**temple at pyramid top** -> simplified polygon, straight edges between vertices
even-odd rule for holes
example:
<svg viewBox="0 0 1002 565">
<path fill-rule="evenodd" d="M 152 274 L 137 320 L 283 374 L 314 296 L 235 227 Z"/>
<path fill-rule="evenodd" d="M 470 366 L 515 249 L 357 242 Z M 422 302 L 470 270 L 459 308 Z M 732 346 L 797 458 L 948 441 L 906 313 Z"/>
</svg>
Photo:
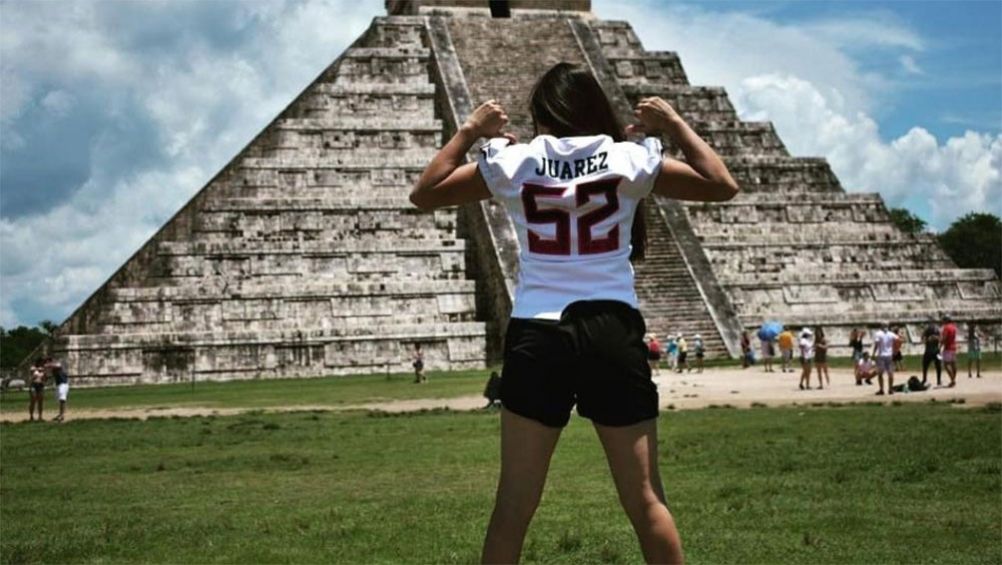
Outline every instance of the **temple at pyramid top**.
<svg viewBox="0 0 1002 565">
<path fill-rule="evenodd" d="M 646 50 L 627 22 L 596 19 L 587 0 L 527 0 L 489 3 L 470 0 L 387 1 L 387 11 L 359 37 L 60 326 L 48 347 L 82 383 L 100 384 L 291 377 L 408 371 L 415 345 L 420 343 L 428 369 L 478 368 L 498 360 L 518 270 L 518 244 L 507 216 L 495 201 L 427 213 L 413 209 L 406 196 L 421 170 L 478 102 L 495 97 L 509 110 L 512 130 L 524 140 L 533 134 L 526 97 L 537 77 L 560 60 L 582 65 L 594 72 L 625 121 L 639 97 L 663 96 L 721 156 L 743 190 L 735 200 L 717 204 L 691 204 L 655 197 L 647 207 L 649 257 L 635 266 L 641 308 L 652 332 L 703 336 L 709 357 L 738 356 L 740 333 L 773 318 L 792 326 L 823 325 L 836 354 L 844 353 L 849 330 L 889 320 L 905 326 L 908 350 L 920 348 L 921 326 L 947 312 L 962 321 L 977 321 L 998 331 L 1000 282 L 991 270 L 958 269 L 929 234 L 908 235 L 895 228 L 880 195 L 845 191 L 824 158 L 790 155 L 771 123 L 740 120 L 723 88 L 690 84 L 677 53 Z M 683 158 L 665 138 L 668 155 Z"/>
</svg>

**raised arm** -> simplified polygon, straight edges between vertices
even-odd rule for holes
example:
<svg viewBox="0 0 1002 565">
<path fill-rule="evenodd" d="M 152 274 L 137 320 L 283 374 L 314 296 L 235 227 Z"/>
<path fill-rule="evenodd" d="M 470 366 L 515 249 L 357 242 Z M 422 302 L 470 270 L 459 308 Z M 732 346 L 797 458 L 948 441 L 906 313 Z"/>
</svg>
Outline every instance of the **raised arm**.
<svg viewBox="0 0 1002 565">
<path fill-rule="evenodd" d="M 464 163 L 466 155 L 477 140 L 482 137 L 509 137 L 514 143 L 514 137 L 509 134 L 502 134 L 500 130 L 508 123 L 508 116 L 496 101 L 492 100 L 483 104 L 473 112 L 446 145 L 442 147 L 427 166 L 410 193 L 410 201 L 421 210 L 430 210 L 441 207 L 457 205 L 489 198 L 491 195 L 475 163 Z"/>
<path fill-rule="evenodd" d="M 673 159 L 663 161 L 660 173 L 655 182 L 654 190 L 656 194 L 682 200 L 709 202 L 730 200 L 738 193 L 739 187 L 720 158 L 711 147 L 694 132 L 668 103 L 659 97 L 641 99 L 634 112 L 640 124 L 629 126 L 628 131 L 667 135 L 675 145 L 679 146 L 686 158 L 687 164 Z"/>
</svg>

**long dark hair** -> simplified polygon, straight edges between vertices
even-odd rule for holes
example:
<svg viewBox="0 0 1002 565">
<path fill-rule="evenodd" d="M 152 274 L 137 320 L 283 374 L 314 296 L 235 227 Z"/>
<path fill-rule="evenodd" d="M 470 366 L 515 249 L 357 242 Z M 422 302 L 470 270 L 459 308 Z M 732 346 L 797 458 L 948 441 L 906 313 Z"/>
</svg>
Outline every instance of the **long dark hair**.
<svg viewBox="0 0 1002 565">
<path fill-rule="evenodd" d="M 540 77 L 533 88 L 530 97 L 529 107 L 537 133 L 540 126 L 544 127 L 556 137 L 586 136 L 604 134 L 609 136 L 617 142 L 626 140 L 623 128 L 609 100 L 600 84 L 591 73 L 573 64 L 562 62 L 555 65 Z M 643 260 L 646 249 L 646 208 L 643 200 L 638 204 L 631 231 L 631 260 Z"/>
</svg>

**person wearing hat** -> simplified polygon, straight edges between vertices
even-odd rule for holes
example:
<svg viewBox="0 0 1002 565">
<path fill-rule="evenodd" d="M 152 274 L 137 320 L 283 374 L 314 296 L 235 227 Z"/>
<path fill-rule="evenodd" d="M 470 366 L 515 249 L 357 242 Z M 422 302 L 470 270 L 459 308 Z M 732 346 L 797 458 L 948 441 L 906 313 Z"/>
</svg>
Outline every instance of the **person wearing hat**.
<svg viewBox="0 0 1002 565">
<path fill-rule="evenodd" d="M 802 390 L 806 389 L 810 390 L 809 382 L 813 364 L 814 350 L 812 332 L 805 327 L 800 334 L 799 346 L 802 369 L 799 387 Z M 823 389 L 823 383 L 819 382 L 819 389 Z"/>
<path fill-rule="evenodd" d="M 956 377 L 957 369 L 956 365 L 957 337 L 957 328 L 949 315 L 944 315 L 940 341 L 941 347 L 941 354 L 943 365 L 950 379 L 950 383 L 946 386 L 953 387 L 956 385 Z"/>
<path fill-rule="evenodd" d="M 885 394 L 883 376 L 886 371 L 888 377 L 888 381 L 887 394 L 894 394 L 893 386 L 894 372 L 893 354 L 894 342 L 897 337 L 895 333 L 891 331 L 889 322 L 883 322 L 880 329 L 874 335 L 873 355 L 876 359 L 879 389 L 876 394 L 881 395 Z"/>
<path fill-rule="evenodd" d="M 677 334 L 678 357 L 677 372 L 681 373 L 684 369 L 688 369 L 687 358 L 688 348 L 687 343 L 682 334 Z"/>
<path fill-rule="evenodd" d="M 695 334 L 693 344 L 696 361 L 697 373 L 703 373 L 704 359 L 705 354 L 704 349 L 704 344 L 700 334 Z"/>
</svg>

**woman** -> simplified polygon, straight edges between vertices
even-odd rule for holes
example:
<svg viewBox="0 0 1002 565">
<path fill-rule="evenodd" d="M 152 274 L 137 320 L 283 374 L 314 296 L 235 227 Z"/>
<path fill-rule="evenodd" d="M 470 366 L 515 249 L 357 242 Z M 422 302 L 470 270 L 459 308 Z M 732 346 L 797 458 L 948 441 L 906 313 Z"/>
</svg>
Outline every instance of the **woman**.
<svg viewBox="0 0 1002 565">
<path fill-rule="evenodd" d="M 892 359 L 895 371 L 900 372 L 904 372 L 905 370 L 903 362 L 902 345 L 903 347 L 903 328 L 899 326 L 892 329 L 893 334 L 892 355 Z"/>
<path fill-rule="evenodd" d="M 639 122 L 626 133 L 665 133 L 685 154 L 690 165 L 662 158 L 660 141 L 650 137 L 641 144 L 626 142 L 611 105 L 597 81 L 588 72 L 560 62 L 541 77 L 529 97 L 536 137 L 528 144 L 516 144 L 514 137 L 501 131 L 508 121 L 504 109 L 492 100 L 478 107 L 425 169 L 411 193 L 411 202 L 425 210 L 495 197 L 508 209 L 520 243 L 520 268 L 511 317 L 506 335 L 502 381 L 501 474 L 482 556 L 484 562 L 518 562 L 525 534 L 542 493 L 550 458 L 576 401 L 579 415 L 591 419 L 605 451 L 619 496 L 648 562 L 682 562 L 683 556 L 679 536 L 665 501 L 658 468 L 657 431 L 658 400 L 643 341 L 646 326 L 637 308 L 630 258 L 643 256 L 645 235 L 636 211 L 641 199 L 653 193 L 674 198 L 701 201 L 723 201 L 732 198 L 739 189 L 721 160 L 661 98 L 641 99 L 634 113 Z M 466 154 L 480 137 L 493 138 L 484 145 L 477 163 L 464 164 Z"/>
<path fill-rule="evenodd" d="M 830 387 L 830 381 L 829 368 L 827 360 L 828 344 L 823 329 L 818 325 L 815 329 L 816 337 L 814 347 L 814 363 L 816 370 L 819 384 L 822 388 L 825 384 Z M 824 376 L 822 379 L 822 372 Z"/>
<path fill-rule="evenodd" d="M 862 358 L 864 347 L 863 339 L 864 335 L 863 331 L 859 329 L 854 329 L 850 331 L 849 346 L 852 351 L 852 359 L 854 364 L 859 362 Z"/>
<path fill-rule="evenodd" d="M 29 421 L 34 421 L 35 408 L 37 405 L 38 420 L 43 422 L 43 411 L 44 391 L 47 378 L 47 370 L 45 360 L 38 357 L 30 368 L 29 399 Z"/>
<path fill-rule="evenodd" d="M 809 383 L 814 354 L 814 345 L 812 341 L 812 332 L 805 327 L 800 335 L 800 339 L 798 343 L 800 354 L 800 358 L 802 369 L 799 386 L 800 390 L 810 390 L 811 388 Z M 823 389 L 823 383 L 819 383 L 819 389 Z"/>
</svg>

